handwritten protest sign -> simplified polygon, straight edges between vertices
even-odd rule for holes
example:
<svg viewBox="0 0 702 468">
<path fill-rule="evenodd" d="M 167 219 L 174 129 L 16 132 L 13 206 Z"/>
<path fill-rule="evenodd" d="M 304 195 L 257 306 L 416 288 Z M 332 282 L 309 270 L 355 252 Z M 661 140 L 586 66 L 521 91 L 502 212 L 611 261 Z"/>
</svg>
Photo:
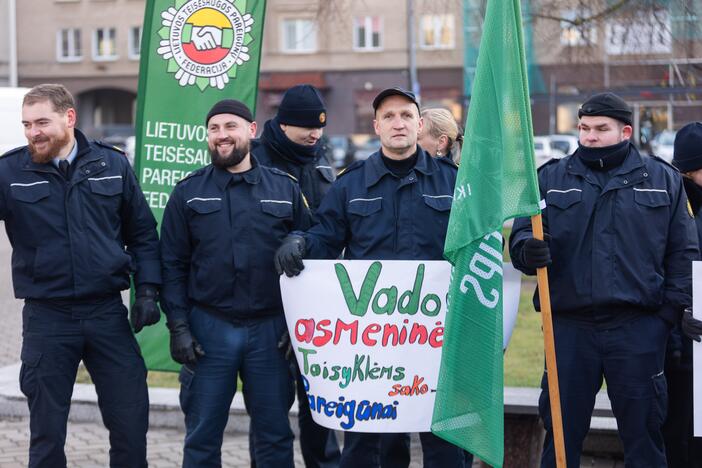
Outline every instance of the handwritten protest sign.
<svg viewBox="0 0 702 468">
<path fill-rule="evenodd" d="M 319 424 L 334 429 L 365 432 L 429 432 L 440 363 L 446 310 L 446 299 L 450 275 L 450 263 L 440 261 L 306 261 L 302 275 L 293 278 L 281 277 L 281 289 L 290 336 L 300 370 L 308 390 L 308 397 L 314 420 Z M 505 296 L 511 296 L 511 319 L 505 318 L 508 336 L 516 318 L 516 308 L 519 291 L 519 275 L 510 275 L 510 284 L 505 284 Z"/>
</svg>

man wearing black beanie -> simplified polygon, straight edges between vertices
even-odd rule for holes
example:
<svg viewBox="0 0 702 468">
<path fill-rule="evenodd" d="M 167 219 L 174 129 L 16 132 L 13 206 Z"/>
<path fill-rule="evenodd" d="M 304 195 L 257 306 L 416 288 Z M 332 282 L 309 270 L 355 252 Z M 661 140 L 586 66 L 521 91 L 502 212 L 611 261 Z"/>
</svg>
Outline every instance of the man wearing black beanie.
<svg viewBox="0 0 702 468">
<path fill-rule="evenodd" d="M 525 274 L 534 275 L 536 268 L 548 266 L 564 433 L 567 466 L 579 466 L 583 440 L 588 432 L 596 395 L 604 379 L 623 445 L 626 466 L 666 467 L 662 428 L 667 406 L 666 381 L 663 372 L 666 343 L 671 328 L 680 322 L 684 310 L 691 305 L 691 261 L 699 256 L 695 224 L 687 208 L 687 200 L 679 172 L 659 158 L 642 156 L 630 141 L 632 133 L 632 111 L 623 99 L 611 92 L 592 95 L 579 110 L 579 146 L 573 155 L 546 163 L 538 171 L 540 191 L 546 205 L 542 215 L 547 236 L 545 241 L 534 239 L 529 218 L 515 220 L 510 240 L 510 251 L 513 264 Z M 555 454 L 551 422 L 547 378 L 544 373 L 539 408 L 546 430 L 541 467 L 555 467 Z M 536 311 L 541 309 L 536 293 L 534 299 Z"/>
<path fill-rule="evenodd" d="M 327 149 L 322 140 L 323 130 L 327 122 L 326 108 L 318 90 L 309 84 L 303 84 L 292 87 L 285 92 L 275 117 L 264 124 L 264 129 L 260 139 L 252 143 L 252 153 L 262 165 L 278 168 L 296 178 L 312 212 L 313 217 L 323 197 L 335 179 L 335 174 L 327 158 Z M 317 424 L 313 421 L 302 379 L 297 377 L 297 391 L 299 406 L 298 418 L 300 430 L 300 439 L 301 451 L 307 468 L 333 468 L 339 465 L 340 453 L 339 447 L 334 432 Z"/>
<path fill-rule="evenodd" d="M 665 373 L 668 385 L 668 414 L 663 429 L 668 464 L 668 468 L 702 468 L 702 439 L 693 437 L 693 395 L 692 340 L 700 341 L 702 330 L 702 322 L 693 318 L 691 310 L 687 309 L 683 314 L 682 323 L 674 328 L 668 342 L 665 366 Z M 674 157 L 672 163 L 683 175 L 683 182 L 689 202 L 689 208 L 695 219 L 698 241 L 702 246 L 702 123 L 694 122 L 684 126 L 677 132 L 674 144 Z M 702 260 L 699 256 L 696 260 Z"/>
<path fill-rule="evenodd" d="M 276 169 L 261 166 L 250 153 L 250 140 L 256 133 L 256 124 L 249 109 L 237 100 L 222 100 L 213 106 L 206 118 L 207 138 L 212 163 L 192 173 L 176 185 L 166 206 L 161 229 L 161 245 L 163 282 L 162 303 L 170 333 L 171 358 L 183 365 L 180 375 L 180 403 L 185 416 L 186 433 L 182 467 L 221 466 L 221 446 L 232 400 L 237 389 L 237 376 L 241 377 L 253 432 L 252 452 L 260 468 L 293 468 L 293 436 L 288 420 L 288 412 L 294 396 L 286 353 L 278 344 L 287 331 L 273 255 L 283 238 L 293 229 L 304 229 L 310 225 L 310 216 L 298 186 L 290 176 Z"/>
</svg>

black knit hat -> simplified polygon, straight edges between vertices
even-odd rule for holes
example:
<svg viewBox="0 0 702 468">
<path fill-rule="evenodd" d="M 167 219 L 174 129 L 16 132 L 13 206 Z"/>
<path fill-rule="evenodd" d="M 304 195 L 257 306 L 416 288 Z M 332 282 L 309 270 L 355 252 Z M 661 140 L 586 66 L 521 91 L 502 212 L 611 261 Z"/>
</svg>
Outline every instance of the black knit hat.
<svg viewBox="0 0 702 468">
<path fill-rule="evenodd" d="M 326 126 L 326 111 L 324 102 L 318 90 L 314 87 L 308 84 L 294 86 L 288 89 L 285 93 L 278 109 L 277 116 L 278 122 L 282 124 L 308 128 L 320 128 Z"/>
<path fill-rule="evenodd" d="M 686 125 L 677 132 L 674 142 L 674 156 L 672 162 L 674 166 L 684 173 L 694 171 L 702 168 L 702 123 L 698 122 L 694 122 Z"/>
<path fill-rule="evenodd" d="M 604 116 L 613 118 L 622 122 L 628 125 L 632 125 L 632 112 L 630 108 L 623 99 L 611 92 L 606 92 L 593 95 L 586 101 L 582 105 L 578 112 L 578 118 L 585 116 Z"/>
<path fill-rule="evenodd" d="M 252 123 L 254 120 L 253 116 L 250 110 L 245 104 L 240 101 L 232 99 L 223 99 L 216 103 L 207 114 L 205 125 L 208 125 L 210 118 L 219 114 L 232 114 L 240 117 Z"/>
</svg>

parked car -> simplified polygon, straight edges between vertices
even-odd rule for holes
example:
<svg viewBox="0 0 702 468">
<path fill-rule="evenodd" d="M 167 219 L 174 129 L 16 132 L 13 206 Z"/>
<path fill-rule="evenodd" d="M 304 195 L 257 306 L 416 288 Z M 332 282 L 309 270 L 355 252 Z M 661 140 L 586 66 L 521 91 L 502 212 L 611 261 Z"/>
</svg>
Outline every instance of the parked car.
<svg viewBox="0 0 702 468">
<path fill-rule="evenodd" d="M 349 138 L 345 135 L 329 135 L 328 140 L 331 150 L 330 152 L 331 158 L 330 162 L 334 168 L 339 169 L 345 167 L 350 164 L 353 160 L 354 147 Z"/>
<path fill-rule="evenodd" d="M 673 159 L 675 132 L 668 130 L 664 130 L 657 134 L 651 141 L 651 146 L 652 154 L 661 158 L 670 163 Z"/>
<path fill-rule="evenodd" d="M 575 136 L 567 134 L 554 134 L 549 136 L 551 142 L 551 146 L 561 151 L 566 155 L 573 154 L 577 150 L 578 146 L 578 138 Z"/>
<path fill-rule="evenodd" d="M 534 136 L 535 161 L 538 168 L 550 159 L 563 157 L 567 154 L 553 146 L 550 137 L 546 136 Z"/>
<path fill-rule="evenodd" d="M 366 137 L 365 141 L 355 144 L 356 148 L 354 152 L 354 160 L 362 160 L 366 159 L 380 148 L 380 139 L 376 136 L 371 136 L 367 138 Z"/>
</svg>

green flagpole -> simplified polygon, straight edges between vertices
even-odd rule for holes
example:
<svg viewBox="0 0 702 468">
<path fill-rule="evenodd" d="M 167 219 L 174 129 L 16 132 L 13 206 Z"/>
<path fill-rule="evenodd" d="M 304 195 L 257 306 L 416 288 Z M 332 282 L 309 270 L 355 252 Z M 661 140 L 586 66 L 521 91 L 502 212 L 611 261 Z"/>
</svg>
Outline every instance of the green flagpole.
<svg viewBox="0 0 702 468">
<path fill-rule="evenodd" d="M 174 185 L 189 173 L 209 163 L 204 119 L 212 104 L 224 98 L 237 99 L 247 104 L 255 114 L 265 10 L 265 0 L 146 0 L 142 39 L 136 123 L 135 168 L 139 183 L 156 218 L 160 224 L 168 197 Z M 163 318 L 158 325 L 146 328 L 136 336 L 149 369 L 177 371 L 180 366 L 170 359 L 168 332 Z"/>
</svg>

